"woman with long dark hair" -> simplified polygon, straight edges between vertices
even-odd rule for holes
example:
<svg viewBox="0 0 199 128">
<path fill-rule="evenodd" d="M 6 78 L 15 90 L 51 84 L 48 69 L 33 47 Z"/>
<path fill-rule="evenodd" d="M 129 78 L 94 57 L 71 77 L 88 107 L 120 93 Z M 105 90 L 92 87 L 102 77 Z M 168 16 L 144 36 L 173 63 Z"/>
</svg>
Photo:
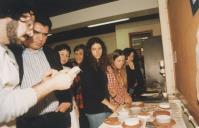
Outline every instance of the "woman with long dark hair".
<svg viewBox="0 0 199 128">
<path fill-rule="evenodd" d="M 71 86 L 73 87 L 67 90 L 65 90 L 65 97 L 68 97 L 68 102 L 67 102 L 64 104 L 59 106 L 59 110 L 64 112 L 65 110 L 66 114 L 69 110 L 70 111 L 71 121 L 71 128 L 77 128 L 81 127 L 79 125 L 78 110 L 75 100 L 73 92 L 73 88 L 75 87 Z M 70 57 L 71 49 L 67 44 L 59 44 L 61 45 L 57 45 L 54 49 L 59 55 L 60 62 L 62 65 L 64 69 L 70 69 L 72 67 L 72 63 L 69 62 Z"/>
<path fill-rule="evenodd" d="M 126 60 L 126 69 L 127 75 L 128 89 L 129 93 L 133 96 L 133 95 L 136 96 L 140 96 L 141 93 L 145 90 L 143 77 L 141 71 L 140 67 L 139 62 L 138 56 L 135 49 L 131 48 L 125 48 L 124 51 L 125 56 Z"/>
<path fill-rule="evenodd" d="M 108 100 L 107 78 L 106 74 L 107 62 L 107 51 L 104 43 L 100 38 L 96 37 L 95 37 L 88 40 L 87 45 L 88 52 L 89 58 L 89 63 L 86 68 L 83 72 L 81 76 L 82 86 L 82 90 L 84 105 L 84 109 L 87 117 L 89 121 L 90 128 L 96 128 L 100 126 L 105 118 L 109 115 L 111 110 L 115 112 L 116 107 L 110 104 Z"/>
<path fill-rule="evenodd" d="M 73 51 L 74 51 L 74 61 L 73 66 L 79 66 L 82 71 L 83 72 L 80 72 L 75 79 L 73 85 L 74 83 L 74 92 L 73 90 L 74 94 L 75 100 L 79 109 L 79 118 L 80 128 L 88 128 L 89 126 L 87 117 L 85 116 L 84 109 L 83 101 L 82 90 L 81 75 L 83 73 L 86 66 L 88 62 L 88 58 L 87 49 L 85 45 L 83 44 L 82 44 L 75 46 L 75 47 Z"/>
</svg>

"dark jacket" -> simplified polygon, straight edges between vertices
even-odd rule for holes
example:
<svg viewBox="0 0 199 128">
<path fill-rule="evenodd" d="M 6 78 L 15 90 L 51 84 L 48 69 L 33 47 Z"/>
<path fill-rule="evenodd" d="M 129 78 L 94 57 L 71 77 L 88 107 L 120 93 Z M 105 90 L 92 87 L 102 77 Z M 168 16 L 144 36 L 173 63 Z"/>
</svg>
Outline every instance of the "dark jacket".
<svg viewBox="0 0 199 128">
<path fill-rule="evenodd" d="M 101 68 L 94 69 L 94 68 L 88 65 L 87 66 L 80 75 L 81 79 L 80 81 L 82 86 L 82 90 L 84 107 L 85 113 L 92 114 L 96 114 L 104 112 L 111 111 L 105 105 L 101 103 L 104 99 L 105 98 L 107 98 L 108 91 L 107 88 L 107 82 L 108 82 L 106 74 L 101 70 Z"/>
<path fill-rule="evenodd" d="M 131 67 L 127 66 L 126 65 L 127 80 L 128 86 L 128 90 L 131 88 L 135 89 L 134 90 L 134 95 L 137 95 L 138 96 L 145 91 L 144 82 L 144 80 L 141 72 L 139 68 L 136 68 L 133 70 L 129 68 Z M 134 86 L 134 85 L 137 81 L 137 86 Z"/>
</svg>

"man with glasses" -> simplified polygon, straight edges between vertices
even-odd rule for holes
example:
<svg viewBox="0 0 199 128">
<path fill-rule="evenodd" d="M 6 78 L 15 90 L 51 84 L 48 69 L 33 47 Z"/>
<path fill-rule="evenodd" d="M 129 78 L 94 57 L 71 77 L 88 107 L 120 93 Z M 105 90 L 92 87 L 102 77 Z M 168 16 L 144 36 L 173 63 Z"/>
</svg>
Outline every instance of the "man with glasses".
<svg viewBox="0 0 199 128">
<path fill-rule="evenodd" d="M 25 47 L 22 52 L 16 52 L 16 48 L 13 52 L 15 53 L 21 75 L 21 84 L 20 86 L 22 89 L 32 87 L 36 83 L 42 80 L 43 74 L 52 68 L 52 69 L 61 70 L 62 66 L 60 62 L 57 54 L 47 46 L 45 45 L 47 38 L 48 33 L 51 29 L 52 24 L 48 16 L 41 15 L 35 15 L 35 22 L 33 28 L 33 36 L 27 40 L 23 43 Z M 33 107 L 24 115 L 17 120 L 17 128 L 42 128 L 46 127 L 51 128 L 57 127 L 61 128 L 65 128 L 70 126 L 70 117 L 69 112 L 67 116 L 65 113 L 60 113 L 59 110 L 64 110 L 63 112 L 70 108 L 71 101 L 72 98 L 69 90 L 64 91 L 52 93 L 44 98 L 43 100 Z M 62 115 L 66 115 L 66 117 L 64 116 Z"/>
<path fill-rule="evenodd" d="M 0 126 L 7 127 L 8 125 L 13 126 L 13 122 L 12 124 L 9 123 L 17 117 L 27 112 L 27 111 L 44 97 L 56 90 L 64 90 L 69 88 L 72 83 L 74 78 L 79 71 L 80 70 L 76 68 L 69 71 L 54 72 L 54 70 L 50 70 L 40 82 L 33 84 L 36 86 L 23 89 L 16 88 L 19 83 L 19 77 L 18 66 L 16 62 L 13 54 L 6 45 L 13 43 L 20 44 L 24 41 L 29 37 L 33 36 L 33 27 L 34 17 L 33 13 L 30 8 L 23 4 L 15 2 L 16 3 L 11 4 L 11 1 L 4 1 L 9 4 L 1 4 L 0 11 L 0 72 L 1 70 L 0 77 Z"/>
</svg>

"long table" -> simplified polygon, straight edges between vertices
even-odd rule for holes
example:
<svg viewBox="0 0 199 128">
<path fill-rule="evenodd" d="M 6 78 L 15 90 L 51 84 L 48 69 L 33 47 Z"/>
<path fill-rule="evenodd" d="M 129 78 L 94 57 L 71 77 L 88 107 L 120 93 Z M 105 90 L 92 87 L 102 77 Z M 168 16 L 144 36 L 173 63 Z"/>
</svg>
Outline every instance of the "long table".
<svg viewBox="0 0 199 128">
<path fill-rule="evenodd" d="M 171 112 L 171 118 L 175 120 L 176 124 L 171 127 L 173 128 L 186 128 L 186 126 L 182 116 L 182 110 L 181 105 L 179 100 L 175 98 L 171 98 L 169 101 L 171 109 L 170 108 Z M 113 128 L 111 125 L 111 127 L 108 125 L 104 123 L 102 124 L 97 128 Z M 159 103 L 148 103 L 146 104 L 156 105 Z M 116 128 L 122 128 L 122 126 L 116 126 L 118 127 L 113 127 Z M 145 124 L 142 128 L 146 127 L 147 128 L 147 127 Z M 115 114 L 114 112 L 113 115 Z"/>
</svg>

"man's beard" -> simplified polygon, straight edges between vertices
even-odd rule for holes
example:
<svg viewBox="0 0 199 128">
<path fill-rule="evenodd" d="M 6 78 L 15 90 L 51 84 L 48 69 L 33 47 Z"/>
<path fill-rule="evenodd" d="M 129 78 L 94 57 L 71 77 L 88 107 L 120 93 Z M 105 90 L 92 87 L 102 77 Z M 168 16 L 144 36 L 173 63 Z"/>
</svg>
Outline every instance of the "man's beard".
<svg viewBox="0 0 199 128">
<path fill-rule="evenodd" d="M 20 40 L 18 39 L 17 35 L 18 21 L 14 20 L 12 21 L 10 21 L 7 25 L 7 34 L 9 41 L 10 44 L 19 44 Z"/>
</svg>

